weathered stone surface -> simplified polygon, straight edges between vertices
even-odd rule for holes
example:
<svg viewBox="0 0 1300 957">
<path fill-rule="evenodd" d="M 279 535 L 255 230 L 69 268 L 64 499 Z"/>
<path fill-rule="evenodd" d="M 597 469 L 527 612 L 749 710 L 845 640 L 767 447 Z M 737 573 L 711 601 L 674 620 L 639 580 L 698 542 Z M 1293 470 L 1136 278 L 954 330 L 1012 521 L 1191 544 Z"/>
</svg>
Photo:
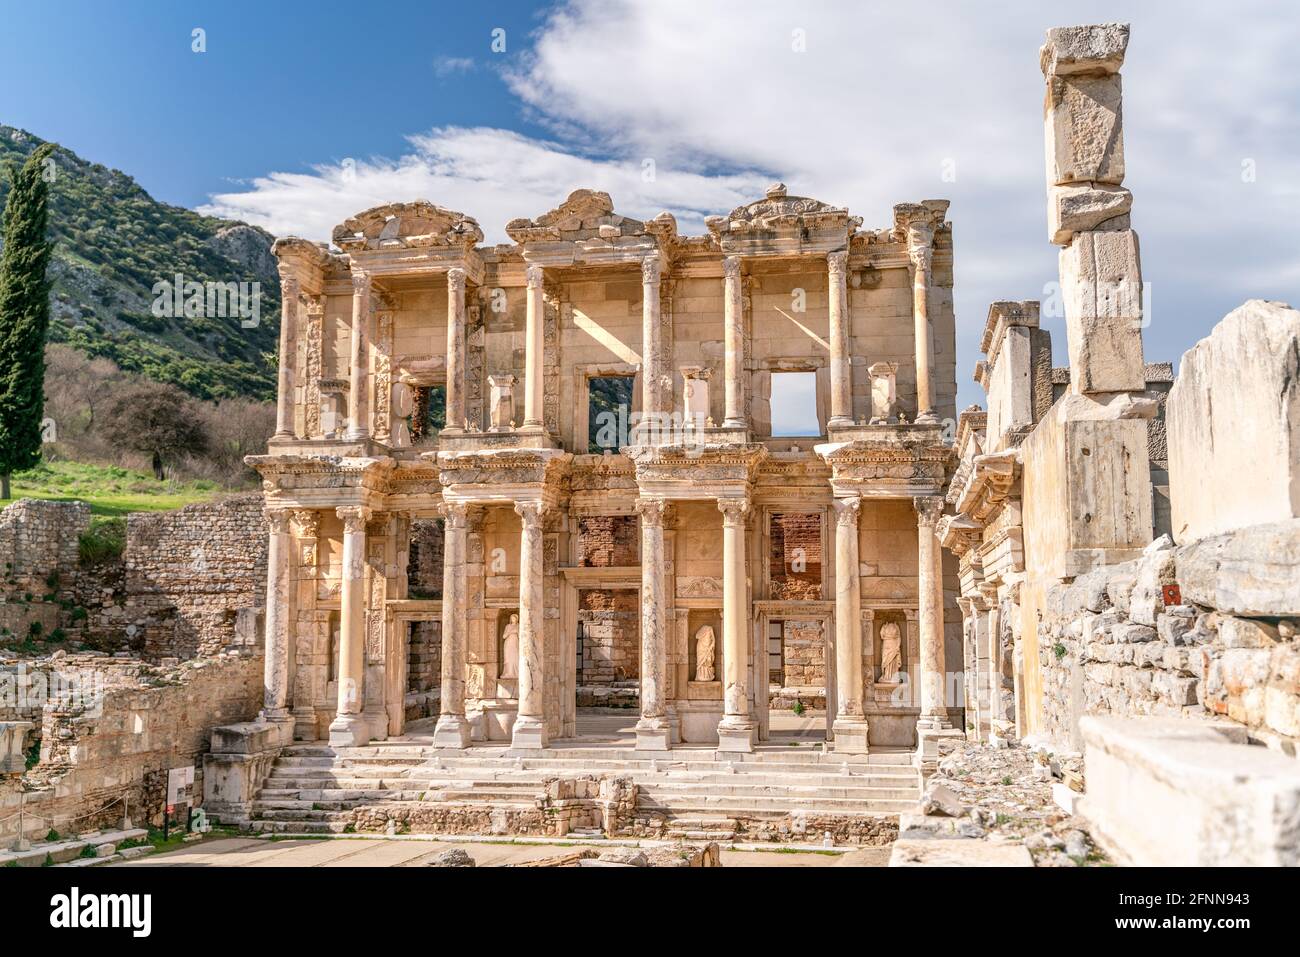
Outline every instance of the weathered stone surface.
<svg viewBox="0 0 1300 957">
<path fill-rule="evenodd" d="M 437 855 L 429 861 L 426 866 L 435 867 L 475 867 L 476 863 L 466 850 L 460 848 L 452 848 Z"/>
<path fill-rule="evenodd" d="M 967 809 L 952 790 L 942 783 L 932 782 L 927 788 L 922 798 L 920 806 L 922 814 L 959 818 L 965 816 Z"/>
<path fill-rule="evenodd" d="M 1024 845 L 998 843 L 982 840 L 951 839 L 895 841 L 889 863 L 889 867 L 1033 867 L 1033 862 L 1029 851 Z"/>
<path fill-rule="evenodd" d="M 1176 574 L 1184 599 L 1226 614 L 1248 617 L 1273 616 L 1300 617 L 1300 518 L 1199 539 L 1177 551 Z"/>
<path fill-rule="evenodd" d="M 1122 128 L 1122 94 L 1121 77 L 1117 74 L 1103 75 L 1076 75 L 1048 78 L 1045 111 L 1048 187 L 1082 183 L 1121 185 L 1124 178 L 1124 154 Z"/>
<path fill-rule="evenodd" d="M 1205 339 L 1185 353 L 1167 404 L 1171 511 L 1174 536 L 1180 543 L 1246 526 L 1300 517 L 1300 312 L 1283 303 L 1251 299 L 1224 318 Z"/>
<path fill-rule="evenodd" d="M 1158 616 L 1164 607 L 1163 586 L 1174 582 L 1175 566 L 1172 541 L 1166 536 L 1161 536 L 1145 549 L 1142 558 L 1137 562 L 1135 582 L 1130 598 L 1128 614 L 1133 621 L 1146 625 L 1155 625 Z"/>
<path fill-rule="evenodd" d="M 1146 387 L 1142 346 L 1142 284 L 1137 233 L 1131 230 L 1079 232 L 1059 256 L 1060 279 L 1066 314 L 1068 346 L 1072 390 L 1080 394 L 1139 391 Z"/>
<path fill-rule="evenodd" d="M 1143 866 L 1294 866 L 1300 863 L 1300 765 L 1293 759 L 1265 748 L 1243 745 L 1240 730 L 1199 722 L 1171 719 L 1084 718 L 1081 723 L 1089 788 L 1080 806 L 1093 834 L 1119 863 Z"/>
<path fill-rule="evenodd" d="M 1080 73 L 1115 73 L 1122 67 L 1131 29 L 1125 22 L 1050 28 L 1047 32 L 1047 39 L 1040 51 L 1040 65 L 1045 75 L 1063 76 Z"/>
<path fill-rule="evenodd" d="M 1127 215 L 1132 207 L 1132 194 L 1123 187 L 1089 183 L 1064 185 L 1049 185 L 1048 190 L 1048 240 L 1057 245 L 1068 246 L 1077 232 L 1104 229 L 1106 224 L 1113 222 L 1117 229 L 1128 229 Z"/>
</svg>

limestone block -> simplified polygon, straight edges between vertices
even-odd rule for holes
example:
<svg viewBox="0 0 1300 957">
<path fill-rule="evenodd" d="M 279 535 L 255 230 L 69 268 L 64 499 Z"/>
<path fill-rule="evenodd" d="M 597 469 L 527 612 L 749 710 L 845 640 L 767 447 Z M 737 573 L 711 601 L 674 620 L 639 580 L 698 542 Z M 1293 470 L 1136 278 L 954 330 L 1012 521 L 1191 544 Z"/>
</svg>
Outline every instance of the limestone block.
<svg viewBox="0 0 1300 957">
<path fill-rule="evenodd" d="M 1175 564 L 1172 541 L 1166 536 L 1161 536 L 1145 549 L 1142 557 L 1137 564 L 1135 584 L 1130 597 L 1129 618 L 1143 625 L 1155 625 L 1157 618 L 1164 606 L 1162 587 L 1175 581 Z"/>
<path fill-rule="evenodd" d="M 1141 391 L 1146 387 L 1142 345 L 1142 287 L 1137 233 L 1131 230 L 1079 232 L 1059 256 L 1060 279 L 1066 315 L 1068 351 L 1072 391 L 1078 394 Z"/>
<path fill-rule="evenodd" d="M 1300 524 L 1299 518 L 1203 538 L 1177 550 L 1176 573 L 1183 600 L 1215 609 L 1227 615 L 1289 617 L 1300 615 Z"/>
<path fill-rule="evenodd" d="M 1300 763 L 1276 751 L 1245 744 L 1245 728 L 1171 718 L 1118 719 L 1088 716 L 1081 719 L 1088 790 L 1079 807 L 1092 835 L 1119 864 L 1142 866 L 1295 866 L 1300 863 L 1300 835 L 1293 823 L 1300 818 Z"/>
<path fill-rule="evenodd" d="M 1027 848 L 1020 844 L 1000 844 L 987 841 L 958 838 L 944 839 L 899 840 L 894 842 L 888 867 L 1033 867 L 1032 858 Z"/>
<path fill-rule="evenodd" d="M 1124 180 L 1124 156 L 1122 130 L 1122 81 L 1118 74 L 1105 75 L 1077 75 L 1066 77 L 1048 77 L 1045 105 L 1045 124 L 1047 180 L 1049 186 L 1073 183 L 1101 183 L 1119 186 Z"/>
<path fill-rule="evenodd" d="M 1124 187 L 1089 183 L 1048 186 L 1048 240 L 1057 245 L 1068 246 L 1076 233 L 1101 228 L 1109 221 L 1116 221 L 1121 228 L 1128 228 L 1127 218 L 1132 206 L 1132 194 Z"/>
<path fill-rule="evenodd" d="M 1300 517 L 1300 312 L 1283 303 L 1251 300 L 1236 309 L 1182 357 L 1179 374 L 1169 394 L 1166 407 L 1172 524 L 1176 540 L 1184 542 L 1242 527 Z"/>
<path fill-rule="evenodd" d="M 1040 50 L 1040 66 L 1046 76 L 1061 76 L 1085 73 L 1115 73 L 1122 67 L 1130 32 L 1129 25 L 1123 22 L 1050 28 L 1047 32 L 1047 41 Z"/>
</svg>

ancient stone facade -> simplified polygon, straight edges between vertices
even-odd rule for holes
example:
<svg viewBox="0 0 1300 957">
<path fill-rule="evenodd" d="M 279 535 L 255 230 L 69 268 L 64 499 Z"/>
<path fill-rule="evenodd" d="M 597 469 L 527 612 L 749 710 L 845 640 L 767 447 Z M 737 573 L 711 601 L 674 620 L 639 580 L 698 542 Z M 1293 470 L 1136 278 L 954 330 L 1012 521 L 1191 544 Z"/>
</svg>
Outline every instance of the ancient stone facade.
<svg viewBox="0 0 1300 957">
<path fill-rule="evenodd" d="M 263 475 L 268 516 L 266 716 L 303 739 L 353 745 L 403 731 L 411 621 L 441 622 L 438 746 L 500 740 L 531 750 L 574 734 L 579 686 L 590 680 L 637 682 L 637 747 L 660 751 L 682 741 L 746 752 L 768 736 L 773 628 L 792 637 L 775 652 L 798 680 L 819 683 L 836 749 L 915 745 L 918 727 L 938 733 L 962 720 L 962 703 L 946 673 L 960 670 L 955 577 L 944 572 L 934 535 L 953 458 L 944 436 L 955 424 L 951 236 L 945 200 L 899 205 L 886 229 L 866 230 L 845 209 L 793 195 L 778 183 L 766 196 L 709 221 L 706 236 L 682 236 L 669 213 L 644 222 L 617 214 L 608 194 L 578 189 L 554 210 L 507 224 L 511 244 L 486 248 L 473 218 L 423 202 L 387 205 L 361 213 L 336 228 L 331 247 L 288 238 L 276 243 L 284 294 L 277 432 L 266 454 L 248 460 Z M 801 372 L 816 382 L 813 438 L 772 435 L 773 379 Z M 442 592 L 412 589 L 412 527 L 435 520 L 441 528 Z M 430 575 L 422 545 L 419 575 Z"/>
</svg>

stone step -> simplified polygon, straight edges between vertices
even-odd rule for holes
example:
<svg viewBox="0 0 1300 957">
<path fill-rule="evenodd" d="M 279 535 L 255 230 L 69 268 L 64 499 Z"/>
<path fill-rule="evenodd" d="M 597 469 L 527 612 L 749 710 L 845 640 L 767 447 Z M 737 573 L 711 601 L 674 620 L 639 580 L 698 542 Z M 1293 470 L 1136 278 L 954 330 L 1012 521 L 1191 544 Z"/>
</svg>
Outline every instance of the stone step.
<svg viewBox="0 0 1300 957">
<path fill-rule="evenodd" d="M 474 746 L 465 751 L 442 749 L 408 743 L 388 744 L 381 743 L 359 748 L 331 748 L 325 745 L 294 745 L 283 749 L 281 760 L 336 758 L 362 763 L 375 761 L 388 764 L 420 763 L 436 757 L 448 764 L 498 763 L 520 759 L 527 762 L 577 761 L 582 762 L 615 760 L 625 763 L 648 765 L 650 761 L 698 764 L 802 764 L 825 765 L 858 764 L 912 766 L 912 753 L 905 751 L 874 752 L 868 755 L 847 755 L 804 747 L 790 748 L 767 746 L 748 754 L 729 754 L 702 747 L 677 748 L 663 756 L 653 756 L 624 747 L 601 747 L 553 748 L 517 754 L 502 746 Z"/>
<path fill-rule="evenodd" d="M 652 799 L 680 795 L 689 795 L 725 798 L 729 797 L 785 799 L 794 800 L 833 800 L 870 802 L 880 800 L 908 802 L 913 805 L 918 803 L 920 796 L 916 790 L 905 788 L 855 787 L 827 788 L 814 787 L 800 788 L 780 788 L 738 785 L 695 785 L 670 781 L 639 786 L 638 793 Z"/>
<path fill-rule="evenodd" d="M 861 814 L 890 814 L 903 813 L 916 807 L 916 799 L 901 800 L 881 799 L 862 800 L 814 797 L 777 797 L 670 794 L 655 795 L 638 794 L 637 809 L 677 812 L 688 811 L 724 811 L 735 815 L 752 816 L 758 813 L 789 813 L 797 811 L 820 815 Z"/>
<path fill-rule="evenodd" d="M 348 768 L 282 768 L 276 766 L 266 781 L 266 786 L 313 788 L 429 787 L 460 782 L 490 781 L 496 783 L 539 784 L 554 771 L 547 769 L 473 769 L 421 768 L 380 776 Z M 651 771 L 610 768 L 599 773 L 626 777 L 639 784 L 670 780 L 686 783 L 783 787 L 856 787 L 865 786 L 919 788 L 919 777 L 913 772 L 894 774 L 865 771 L 850 774 L 796 773 L 772 774 L 739 771 L 735 773 L 670 770 Z"/>
</svg>

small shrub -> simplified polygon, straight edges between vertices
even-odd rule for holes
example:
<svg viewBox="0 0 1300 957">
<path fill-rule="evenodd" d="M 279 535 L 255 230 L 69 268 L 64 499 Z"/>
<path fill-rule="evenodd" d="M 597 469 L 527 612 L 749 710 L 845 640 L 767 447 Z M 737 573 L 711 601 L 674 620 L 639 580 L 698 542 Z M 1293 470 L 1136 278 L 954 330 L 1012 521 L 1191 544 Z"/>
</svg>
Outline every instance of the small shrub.
<svg viewBox="0 0 1300 957">
<path fill-rule="evenodd" d="M 60 834 L 56 829 L 52 828 L 47 833 L 45 840 L 48 842 L 58 842 L 61 838 Z"/>
<path fill-rule="evenodd" d="M 806 710 L 801 700 L 796 700 L 792 708 L 792 712 L 797 716 L 802 716 Z"/>
<path fill-rule="evenodd" d="M 1060 642 L 1056 642 L 1053 647 L 1053 651 L 1057 660 L 1058 661 L 1062 660 L 1067 653 L 1066 646 Z"/>
<path fill-rule="evenodd" d="M 1005 786 L 1009 786 L 1012 784 L 1012 780 L 1011 776 L 1007 775 L 1002 777 L 1001 784 Z"/>
<path fill-rule="evenodd" d="M 98 856 L 95 846 L 91 844 L 86 844 L 78 856 L 84 859 L 92 859 Z"/>
<path fill-rule="evenodd" d="M 119 559 L 124 552 L 126 541 L 126 518 L 119 516 L 93 518 L 89 528 L 79 537 L 79 559 L 82 564 L 96 564 Z"/>
</svg>

